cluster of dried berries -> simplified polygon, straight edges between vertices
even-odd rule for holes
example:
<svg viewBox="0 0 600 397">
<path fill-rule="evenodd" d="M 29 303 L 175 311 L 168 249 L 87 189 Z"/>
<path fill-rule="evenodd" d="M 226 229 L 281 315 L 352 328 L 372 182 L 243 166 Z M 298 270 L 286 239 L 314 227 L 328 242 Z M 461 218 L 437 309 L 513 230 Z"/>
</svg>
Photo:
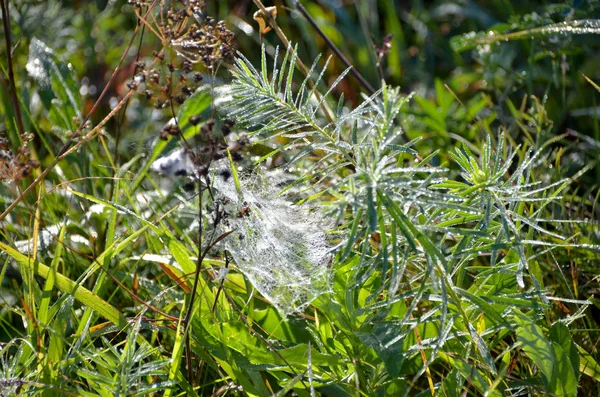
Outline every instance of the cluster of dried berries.
<svg viewBox="0 0 600 397">
<path fill-rule="evenodd" d="M 173 120 L 165 125 L 160 132 L 159 137 L 162 140 L 168 140 L 169 136 L 175 136 L 180 134 L 181 130 L 177 123 Z"/>
<path fill-rule="evenodd" d="M 232 120 L 224 120 L 221 125 L 221 137 L 214 133 L 215 120 L 209 120 L 200 128 L 200 132 L 196 137 L 198 140 L 198 148 L 195 154 L 192 154 L 192 162 L 201 168 L 200 175 L 206 175 L 207 168 L 202 169 L 202 166 L 208 164 L 212 161 L 221 159 L 225 157 L 227 148 L 229 148 L 233 159 L 237 161 L 241 159 L 241 155 L 239 153 L 249 142 L 245 136 L 235 141 L 228 145 L 227 140 L 222 138 L 227 137 L 230 133 L 235 124 Z M 181 129 L 174 119 L 164 125 L 158 137 L 163 140 L 168 140 L 170 136 L 175 136 L 181 134 Z M 199 115 L 195 115 L 188 118 L 189 123 L 195 126 L 199 124 L 202 120 Z"/>
<path fill-rule="evenodd" d="M 7 182 L 17 181 L 22 179 L 31 174 L 32 170 L 40 166 L 39 162 L 35 159 L 31 159 L 31 151 L 27 146 L 29 142 L 33 140 L 33 134 L 27 133 L 21 136 L 22 146 L 18 148 L 16 154 L 11 151 L 9 141 L 4 138 L 0 138 L 0 180 Z"/>
<path fill-rule="evenodd" d="M 171 1 L 166 8 L 162 2 L 157 7 L 155 1 L 145 0 L 130 0 L 139 19 L 152 32 L 158 37 L 165 48 L 165 52 L 154 52 L 153 66 L 147 68 L 143 62 L 136 64 L 134 77 L 128 84 L 129 89 L 136 90 L 147 98 L 154 100 L 154 107 L 160 109 L 183 104 L 196 90 L 203 80 L 203 75 L 193 67 L 198 64 L 203 64 L 208 73 L 214 73 L 221 62 L 233 60 L 235 53 L 234 42 L 235 36 L 226 26 L 224 21 L 218 22 L 202 13 L 205 7 L 204 0 Z M 199 116 L 191 116 L 188 122 L 194 126 L 204 123 L 195 139 L 200 141 L 194 154 L 191 150 L 186 150 L 198 176 L 207 177 L 209 167 L 212 162 L 226 157 L 229 143 L 225 138 L 230 134 L 234 125 L 232 121 L 226 120 L 220 123 L 222 135 L 213 132 L 215 122 L 211 120 L 206 122 Z M 172 136 L 181 135 L 181 129 L 174 118 L 161 129 L 159 139 L 167 140 Z M 242 140 L 234 143 L 230 150 L 234 159 L 241 159 L 240 152 L 247 142 Z M 166 55 L 171 53 L 168 49 L 174 50 L 177 55 L 175 60 Z"/>
<path fill-rule="evenodd" d="M 227 157 L 227 150 L 228 148 L 232 156 L 233 160 L 238 161 L 241 159 L 240 151 L 249 143 L 248 139 L 244 137 L 233 142 L 227 142 L 227 139 L 224 139 L 231 131 L 234 126 L 234 122 L 229 120 L 224 120 L 221 125 L 221 130 L 222 136 L 214 132 L 215 122 L 209 119 L 200 129 L 200 133 L 196 136 L 199 141 L 196 152 L 192 154 L 192 163 L 198 167 L 198 172 L 200 176 L 205 176 L 208 172 L 208 166 L 212 161 L 216 161 Z M 200 121 L 198 116 L 193 116 L 189 120 L 190 124 L 197 125 Z"/>
<path fill-rule="evenodd" d="M 226 121 L 225 119 L 221 128 L 222 133 L 225 137 L 229 135 L 231 132 L 231 127 L 232 129 L 235 124 L 234 121 L 227 119 Z"/>
<path fill-rule="evenodd" d="M 203 63 L 208 71 L 214 71 L 221 61 L 232 59 L 234 55 L 234 34 L 226 28 L 224 21 L 216 23 L 212 18 L 202 16 L 202 11 L 205 7 L 204 1 L 193 0 L 170 2 L 168 9 L 157 7 L 154 1 L 138 1 L 129 1 L 134 7 L 135 11 L 141 22 L 147 25 L 150 31 L 154 32 L 165 46 L 174 49 L 177 54 L 176 60 L 167 58 L 164 52 L 155 51 L 153 66 L 149 68 L 142 62 L 138 62 L 135 66 L 134 78 L 126 84 L 130 90 L 136 90 L 149 100 L 154 99 L 154 108 L 159 109 L 183 104 L 196 90 L 203 80 L 203 74 L 194 70 L 194 64 Z M 166 125 L 160 133 L 161 140 L 179 134 L 177 125 Z"/>
<path fill-rule="evenodd" d="M 241 150 L 250 142 L 245 136 L 234 141 L 229 141 L 215 131 L 215 121 L 211 119 L 201 126 L 199 132 L 195 137 L 196 142 L 186 141 L 187 149 L 176 150 L 169 155 L 158 160 L 153 163 L 151 170 L 157 172 L 163 176 L 170 176 L 191 177 L 183 186 L 184 191 L 191 191 L 195 189 L 195 179 L 200 178 L 208 180 L 210 167 L 218 160 L 226 158 L 228 149 L 234 161 L 242 160 Z M 180 132 L 173 118 L 161 131 L 161 136 L 168 140 L 168 136 Z M 222 134 L 228 134 L 234 126 L 234 122 L 225 119 L 221 124 L 221 130 Z M 227 168 L 223 168 L 218 171 L 218 176 L 226 180 L 231 177 L 231 171 Z M 189 120 L 190 124 L 197 125 L 201 122 L 201 116 L 191 116 Z"/>
<path fill-rule="evenodd" d="M 228 61 L 232 60 L 235 54 L 234 40 L 235 36 L 226 26 L 224 21 L 215 22 L 212 18 L 207 17 L 204 24 L 191 26 L 187 36 L 172 41 L 172 44 L 180 55 L 192 61 L 201 61 L 210 70 L 214 70 L 221 61 Z"/>
<path fill-rule="evenodd" d="M 208 211 L 213 214 L 212 221 L 213 228 L 217 228 L 217 225 L 221 224 L 229 228 L 231 227 L 229 219 L 248 217 L 251 215 L 250 207 L 247 201 L 243 202 L 239 210 L 232 208 L 234 204 L 231 200 L 225 197 L 223 197 L 215 200 L 206 207 Z M 240 239 L 243 239 L 243 235 L 240 235 Z"/>
<path fill-rule="evenodd" d="M 143 62 L 136 63 L 135 68 L 135 74 L 133 80 L 127 83 L 128 88 L 137 90 L 149 100 L 156 99 L 154 105 L 156 109 L 160 109 L 170 105 L 172 103 L 180 105 L 197 89 L 202 80 L 202 75 L 198 72 L 194 72 L 190 66 L 188 61 L 184 61 L 178 65 L 171 63 L 166 64 L 162 70 L 157 68 L 146 70 Z M 165 54 L 156 52 L 153 55 L 162 62 Z"/>
<path fill-rule="evenodd" d="M 144 23 L 160 38 L 162 43 L 171 47 L 176 51 L 178 55 L 187 60 L 190 72 L 192 63 L 202 62 L 209 71 L 215 70 L 218 64 L 222 61 L 231 60 L 235 54 L 234 43 L 235 36 L 226 26 L 224 21 L 215 22 L 212 18 L 203 16 L 202 11 L 205 7 L 204 1 L 196 0 L 190 0 L 183 2 L 172 2 L 171 7 L 165 12 L 161 11 L 156 17 L 151 9 L 148 17 L 144 17 L 148 12 L 153 3 L 148 1 L 132 1 L 128 2 L 133 5 L 140 20 Z"/>
</svg>

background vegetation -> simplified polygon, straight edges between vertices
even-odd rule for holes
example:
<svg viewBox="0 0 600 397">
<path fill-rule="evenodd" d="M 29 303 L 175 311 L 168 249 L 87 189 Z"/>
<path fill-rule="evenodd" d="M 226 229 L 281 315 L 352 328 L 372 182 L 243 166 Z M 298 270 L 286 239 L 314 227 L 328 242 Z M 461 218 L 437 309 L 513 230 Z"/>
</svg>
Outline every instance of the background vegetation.
<svg viewBox="0 0 600 397">
<path fill-rule="evenodd" d="M 598 278 L 599 253 L 600 99 L 600 3 L 594 0 L 559 3 L 490 1 L 302 1 L 317 26 L 315 30 L 293 1 L 264 3 L 278 8 L 274 19 L 256 13 L 261 1 L 178 2 L 160 1 L 2 1 L 0 120 L 1 185 L 0 190 L 0 394 L 5 395 L 377 395 L 596 395 L 600 394 Z M 332 50 L 335 44 L 367 83 L 358 81 Z M 276 29 L 262 32 L 258 21 Z"/>
</svg>

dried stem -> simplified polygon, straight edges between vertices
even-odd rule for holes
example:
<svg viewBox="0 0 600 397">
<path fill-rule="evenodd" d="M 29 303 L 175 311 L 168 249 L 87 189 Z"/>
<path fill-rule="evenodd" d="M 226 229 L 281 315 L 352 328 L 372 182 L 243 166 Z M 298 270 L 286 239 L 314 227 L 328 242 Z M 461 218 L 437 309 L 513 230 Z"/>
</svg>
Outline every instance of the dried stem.
<svg viewBox="0 0 600 397">
<path fill-rule="evenodd" d="M 303 6 L 298 0 L 293 0 L 296 7 L 300 12 L 308 21 L 313 28 L 335 54 L 346 66 L 351 68 L 350 72 L 357 80 L 369 93 L 371 95 L 375 94 L 375 90 L 348 60 L 332 41 L 331 41 L 319 27 L 314 20 Z"/>
<path fill-rule="evenodd" d="M 193 311 L 193 307 L 201 270 L 202 262 L 208 251 L 208 245 L 204 252 L 201 251 L 202 243 L 202 187 L 202 183 L 201 179 L 198 179 L 198 196 L 199 200 L 198 207 L 198 219 L 199 223 L 198 228 L 199 229 L 198 236 L 198 248 L 199 248 L 194 281 L 184 322 L 186 331 L 184 334 L 185 339 L 186 357 L 186 363 L 188 374 L 188 378 L 191 382 L 193 378 L 191 350 L 190 342 L 187 333 Z"/>
<path fill-rule="evenodd" d="M 293 49 L 289 41 L 282 30 L 276 22 L 274 18 L 268 11 L 261 1 L 262 0 L 253 0 L 253 1 L 261 11 L 263 15 L 269 22 L 271 26 L 285 46 L 290 55 L 293 51 Z M 330 109 L 327 106 L 325 102 L 321 100 L 321 95 L 318 90 L 314 90 L 315 95 L 317 99 L 321 104 L 322 109 L 325 115 L 329 122 L 333 122 L 333 116 Z M 296 64 L 303 74 L 307 76 L 309 72 L 309 70 L 299 57 L 296 57 Z M 309 78 L 308 83 L 312 89 L 314 86 L 314 82 Z"/>
</svg>

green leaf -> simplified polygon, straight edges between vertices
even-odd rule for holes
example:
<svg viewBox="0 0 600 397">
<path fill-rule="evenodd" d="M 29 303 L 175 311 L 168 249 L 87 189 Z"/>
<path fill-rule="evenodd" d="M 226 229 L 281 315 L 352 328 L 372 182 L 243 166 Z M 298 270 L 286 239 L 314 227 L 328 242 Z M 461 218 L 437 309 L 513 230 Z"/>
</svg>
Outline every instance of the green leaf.
<svg viewBox="0 0 600 397">
<path fill-rule="evenodd" d="M 600 86 L 597 84 L 587 76 L 584 73 L 583 76 L 599 93 L 600 91 Z"/>
<path fill-rule="evenodd" d="M 461 36 L 456 36 L 452 38 L 450 42 L 453 50 L 459 52 L 475 48 L 478 45 L 512 40 L 531 39 L 542 37 L 558 35 L 587 34 L 600 34 L 600 20 L 594 19 L 568 21 L 524 30 L 509 33 L 505 33 L 511 26 L 507 24 L 498 25 L 488 32 L 468 33 Z"/>
<path fill-rule="evenodd" d="M 94 310 L 101 316 L 110 321 L 121 328 L 127 327 L 128 323 L 126 317 L 117 309 L 92 292 L 68 278 L 58 273 L 54 273 L 54 284 L 57 288 L 65 293 L 70 294 L 78 301 Z M 15 249 L 6 244 L 0 242 L 0 250 L 5 252 L 23 266 L 27 268 L 32 268 L 35 275 L 42 277 L 46 279 L 51 275 L 52 270 L 47 266 L 37 261 L 33 262 L 30 258 L 22 254 Z"/>
<path fill-rule="evenodd" d="M 442 114 L 446 117 L 451 106 L 454 101 L 453 95 L 447 90 L 443 83 L 440 79 L 436 78 L 435 81 L 435 89 L 437 100 L 442 110 Z"/>
<path fill-rule="evenodd" d="M 64 131 L 71 130 L 80 126 L 73 124 L 73 117 L 81 118 L 82 101 L 79 92 L 78 84 L 75 78 L 73 69 L 70 64 L 66 65 L 56 56 L 53 50 L 40 40 L 34 37 L 31 42 L 29 49 L 29 56 L 26 68 L 30 76 L 38 83 L 42 102 L 49 113 L 50 118 L 54 125 L 62 127 Z"/>
<path fill-rule="evenodd" d="M 558 343 L 555 343 L 547 338 L 543 333 L 541 328 L 530 318 L 519 311 L 515 311 L 513 318 L 518 326 L 516 331 L 517 339 L 528 357 L 540 368 L 544 382 L 546 385 L 549 393 L 558 396 L 577 396 L 577 378 L 569 356 Z M 563 331 L 559 327 L 555 333 L 555 337 L 564 339 Z"/>
<path fill-rule="evenodd" d="M 490 390 L 490 381 L 485 378 L 483 373 L 471 364 L 459 358 L 456 358 L 443 352 L 438 352 L 439 357 L 448 363 L 460 373 L 461 377 L 477 388 L 484 396 L 488 391 L 490 396 L 499 397 L 503 395 L 498 390 Z"/>
<path fill-rule="evenodd" d="M 598 382 L 600 382 L 600 366 L 594 358 L 584 349 L 576 344 L 576 347 L 580 354 L 579 358 L 580 362 L 580 371 L 585 374 L 589 376 Z"/>
<path fill-rule="evenodd" d="M 227 153 L 230 167 L 232 172 L 232 175 L 238 196 L 241 199 L 243 199 L 243 195 L 239 178 L 237 171 L 237 169 L 230 152 L 227 148 Z"/>
<path fill-rule="evenodd" d="M 566 325 L 562 323 L 558 322 L 551 328 L 549 338 L 554 342 L 560 345 L 564 351 L 568 356 L 572 365 L 573 369 L 576 379 L 578 379 L 580 374 L 579 369 L 580 362 L 577 347 L 573 341 L 568 329 Z"/>
<path fill-rule="evenodd" d="M 404 347 L 404 339 L 398 338 L 398 324 L 390 322 L 387 322 L 374 325 L 372 332 L 366 333 L 356 333 L 357 335 L 364 344 L 372 348 L 383 362 L 390 377 L 399 377 L 402 365 L 404 361 L 404 357 L 403 353 Z"/>
<path fill-rule="evenodd" d="M 190 117 L 195 116 L 200 116 L 204 120 L 210 119 L 210 111 L 212 100 L 208 87 L 203 87 L 197 91 L 184 102 L 179 111 L 177 117 L 178 125 L 185 136 L 189 129 L 193 130 L 195 126 L 190 121 Z M 199 126 L 196 130 L 200 130 Z"/>
</svg>

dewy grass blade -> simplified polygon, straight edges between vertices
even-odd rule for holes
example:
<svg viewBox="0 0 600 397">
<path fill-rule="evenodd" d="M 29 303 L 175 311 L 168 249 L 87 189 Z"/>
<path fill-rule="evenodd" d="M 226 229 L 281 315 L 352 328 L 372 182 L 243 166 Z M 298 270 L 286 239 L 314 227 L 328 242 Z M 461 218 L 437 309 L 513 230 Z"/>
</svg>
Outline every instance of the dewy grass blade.
<svg viewBox="0 0 600 397">
<path fill-rule="evenodd" d="M 72 294 L 75 299 L 94 310 L 103 317 L 122 328 L 127 326 L 128 322 L 121 312 L 87 289 L 78 284 L 74 281 L 58 273 L 53 273 L 51 268 L 38 262 L 33 262 L 26 256 L 4 243 L 0 242 L 0 248 L 23 266 L 34 271 L 34 274 L 47 279 L 52 272 L 55 278 L 55 285 L 62 291 L 68 294 Z"/>
</svg>

